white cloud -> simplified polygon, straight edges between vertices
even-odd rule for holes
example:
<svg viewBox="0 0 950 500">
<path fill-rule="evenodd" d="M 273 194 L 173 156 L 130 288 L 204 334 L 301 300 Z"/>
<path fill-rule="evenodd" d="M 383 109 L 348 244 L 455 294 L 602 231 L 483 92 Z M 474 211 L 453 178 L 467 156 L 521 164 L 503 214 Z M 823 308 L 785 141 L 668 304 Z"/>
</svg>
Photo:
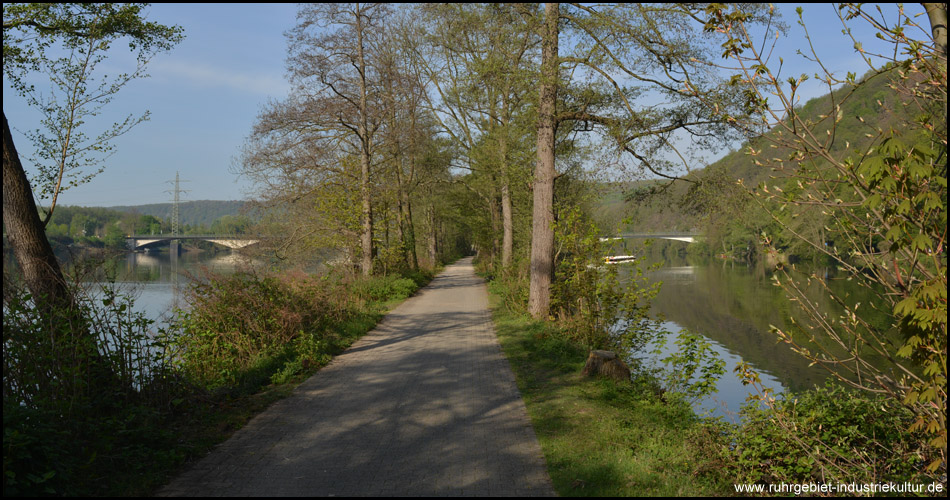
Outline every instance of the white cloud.
<svg viewBox="0 0 950 500">
<path fill-rule="evenodd" d="M 265 74 L 250 75 L 204 64 L 199 64 L 177 60 L 178 61 L 155 61 L 149 68 L 149 73 L 154 77 L 174 79 L 182 79 L 197 86 L 206 87 L 223 87 L 244 92 L 280 97 L 286 95 L 289 89 L 287 82 L 281 77 Z"/>
</svg>

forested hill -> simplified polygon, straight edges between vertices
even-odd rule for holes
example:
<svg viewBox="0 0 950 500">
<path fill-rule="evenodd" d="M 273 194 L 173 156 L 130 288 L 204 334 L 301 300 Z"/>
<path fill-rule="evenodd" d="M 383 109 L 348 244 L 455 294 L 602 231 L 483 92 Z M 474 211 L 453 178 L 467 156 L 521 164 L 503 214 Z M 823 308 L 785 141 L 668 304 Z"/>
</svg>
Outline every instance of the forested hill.
<svg viewBox="0 0 950 500">
<path fill-rule="evenodd" d="M 233 216 L 240 215 L 245 203 L 244 201 L 225 200 L 198 200 L 198 201 L 179 202 L 179 215 L 181 224 L 210 227 L 214 221 L 223 216 L 229 215 Z M 104 207 L 113 210 L 128 213 L 136 213 L 140 215 L 151 215 L 162 220 L 171 221 L 174 203 L 161 203 L 135 206 L 120 206 Z"/>
<path fill-rule="evenodd" d="M 690 231 L 709 232 L 710 227 L 724 224 L 723 218 L 742 212 L 746 201 L 732 198 L 740 195 L 735 188 L 737 180 L 742 179 L 745 186 L 754 187 L 764 183 L 783 186 L 787 176 L 765 166 L 757 165 L 747 153 L 750 144 L 758 150 L 769 149 L 769 157 L 780 157 L 788 153 L 769 148 L 766 138 L 758 138 L 746 143 L 706 168 L 695 171 L 685 178 L 694 182 L 678 181 L 668 186 L 669 182 L 647 181 L 615 187 L 595 205 L 595 212 L 605 226 L 616 226 L 622 217 L 633 217 L 633 224 L 626 229 L 645 232 Z M 840 105 L 841 118 L 834 131 L 834 141 L 830 152 L 841 157 L 867 151 L 879 129 L 903 129 L 910 118 L 888 85 L 892 79 L 885 73 L 862 83 L 853 94 L 848 86 L 843 86 L 834 92 L 834 102 L 831 94 L 812 99 L 798 108 L 798 113 L 816 125 L 814 131 L 824 134 L 826 128 L 831 130 L 831 120 L 836 116 L 835 105 Z"/>
</svg>

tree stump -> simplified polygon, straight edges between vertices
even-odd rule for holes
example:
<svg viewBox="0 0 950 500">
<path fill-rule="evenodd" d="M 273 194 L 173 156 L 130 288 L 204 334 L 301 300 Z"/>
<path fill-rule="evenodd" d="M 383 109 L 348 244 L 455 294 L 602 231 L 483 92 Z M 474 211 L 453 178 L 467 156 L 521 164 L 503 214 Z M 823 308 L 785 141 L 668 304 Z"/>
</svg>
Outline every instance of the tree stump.
<svg viewBox="0 0 950 500">
<path fill-rule="evenodd" d="M 619 381 L 630 382 L 630 371 L 626 364 L 612 351 L 595 350 L 590 353 L 582 373 L 587 376 L 602 376 Z"/>
</svg>

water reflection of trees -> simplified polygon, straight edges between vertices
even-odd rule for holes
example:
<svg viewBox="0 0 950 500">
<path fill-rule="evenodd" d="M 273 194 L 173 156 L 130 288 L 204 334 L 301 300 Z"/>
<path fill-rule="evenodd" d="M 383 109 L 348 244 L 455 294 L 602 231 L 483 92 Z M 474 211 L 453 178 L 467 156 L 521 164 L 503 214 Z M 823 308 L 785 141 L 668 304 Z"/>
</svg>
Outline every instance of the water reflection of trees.
<svg viewBox="0 0 950 500">
<path fill-rule="evenodd" d="M 653 304 L 653 311 L 689 330 L 700 333 L 733 351 L 757 368 L 772 373 L 792 390 L 802 390 L 823 382 L 828 376 L 827 370 L 816 366 L 809 367 L 809 362 L 779 342 L 770 331 L 770 324 L 789 329 L 796 325 L 807 329 L 807 320 L 803 317 L 799 308 L 793 306 L 780 288 L 772 285 L 767 270 L 762 267 L 752 268 L 727 262 L 688 262 L 677 261 L 653 273 L 654 278 L 665 282 Z M 849 282 L 842 280 L 832 280 L 833 285 L 855 302 L 870 300 L 871 294 Z M 823 294 L 820 287 L 808 290 L 832 319 L 841 315 L 841 307 Z M 819 270 L 825 275 L 834 271 Z"/>
<path fill-rule="evenodd" d="M 174 283 L 179 282 L 182 276 L 187 276 L 206 269 L 217 273 L 230 274 L 243 267 L 253 267 L 263 265 L 259 261 L 237 253 L 224 253 L 210 254 L 199 252 L 186 252 L 179 256 L 167 253 L 130 252 L 114 258 L 104 263 L 102 267 L 107 272 L 94 278 L 98 280 L 108 279 L 109 275 L 114 276 L 115 281 Z"/>
</svg>

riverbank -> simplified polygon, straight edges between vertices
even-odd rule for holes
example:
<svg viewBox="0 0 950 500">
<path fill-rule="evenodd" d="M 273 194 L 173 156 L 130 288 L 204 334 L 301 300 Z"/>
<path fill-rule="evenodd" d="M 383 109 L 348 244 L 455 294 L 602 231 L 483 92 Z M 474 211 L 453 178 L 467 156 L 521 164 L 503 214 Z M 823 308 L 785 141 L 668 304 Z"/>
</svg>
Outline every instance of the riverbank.
<svg viewBox="0 0 950 500">
<path fill-rule="evenodd" d="M 513 370 L 543 451 L 555 489 L 562 496 L 602 496 L 625 497 L 656 496 L 719 496 L 733 494 L 730 481 L 724 477 L 720 456 L 721 439 L 715 426 L 706 425 L 686 403 L 665 401 L 655 382 L 645 377 L 635 377 L 630 384 L 581 376 L 588 350 L 574 344 L 559 334 L 553 324 L 534 321 L 505 309 L 497 295 L 492 295 L 491 302 L 496 330 L 503 349 Z"/>
<path fill-rule="evenodd" d="M 417 272 L 406 275 L 344 281 L 333 286 L 326 280 L 299 275 L 220 277 L 219 287 L 205 289 L 212 296 L 223 289 L 268 290 L 268 297 L 250 294 L 261 300 L 252 316 L 269 321 L 267 328 L 286 326 L 295 328 L 285 345 L 264 345 L 240 363 L 229 363 L 230 370 L 222 377 L 201 379 L 191 367 L 177 364 L 157 366 L 139 381 L 136 390 L 115 393 L 107 386 L 89 388 L 89 395 L 78 400 L 42 393 L 17 396 L 33 404 L 23 407 L 7 390 L 7 383 L 21 382 L 10 390 L 30 390 L 31 366 L 52 366 L 72 371 L 76 368 L 54 366 L 55 352 L 40 344 L 42 328 L 30 320 L 27 300 L 4 310 L 5 363 L 4 434 L 4 496 L 143 496 L 153 494 L 189 461 L 202 456 L 274 402 L 287 396 L 300 383 L 377 324 L 384 314 L 431 280 L 433 273 Z M 135 309 L 125 298 L 108 296 L 104 299 L 85 300 L 95 318 L 112 318 L 119 323 L 95 327 L 115 346 L 117 341 L 130 352 L 121 359 L 135 360 L 168 339 L 147 339 L 144 329 L 151 321 L 129 313 Z M 218 297 L 212 318 L 239 317 L 248 311 L 230 309 L 247 305 L 231 297 Z M 299 307 L 289 313 L 285 306 L 302 304 L 309 298 L 333 295 L 332 303 L 312 301 L 312 311 Z M 191 331 L 213 345 L 218 337 L 215 331 Z M 234 353 L 222 351 L 206 360 L 221 365 Z M 298 333 L 292 321 L 297 314 L 310 320 Z M 10 347 L 34 357 L 19 364 Z M 248 341 L 254 340 L 250 330 L 242 329 L 234 333 Z M 347 310 L 336 310 L 332 304 L 347 303 Z M 132 366 L 115 365 L 116 374 Z M 191 315 L 202 309 L 191 307 Z M 109 357 L 115 364 L 123 360 Z"/>
<path fill-rule="evenodd" d="M 870 488 L 886 484 L 913 484 L 928 496 L 939 496 L 946 491 L 946 477 L 924 469 L 934 459 L 921 450 L 922 432 L 912 430 L 914 415 L 893 401 L 831 384 L 774 398 L 746 362 L 740 375 L 765 396 L 742 407 L 742 420 L 732 425 L 720 419 L 698 417 L 689 405 L 663 389 L 658 381 L 634 368 L 630 384 L 582 376 L 588 349 L 571 342 L 556 323 L 535 321 L 504 306 L 497 287 L 492 287 L 493 320 L 502 346 L 512 368 L 543 451 L 555 490 L 563 496 L 706 496 L 783 495 L 789 485 L 857 485 Z M 779 489 L 741 489 L 770 485 Z"/>
</svg>

